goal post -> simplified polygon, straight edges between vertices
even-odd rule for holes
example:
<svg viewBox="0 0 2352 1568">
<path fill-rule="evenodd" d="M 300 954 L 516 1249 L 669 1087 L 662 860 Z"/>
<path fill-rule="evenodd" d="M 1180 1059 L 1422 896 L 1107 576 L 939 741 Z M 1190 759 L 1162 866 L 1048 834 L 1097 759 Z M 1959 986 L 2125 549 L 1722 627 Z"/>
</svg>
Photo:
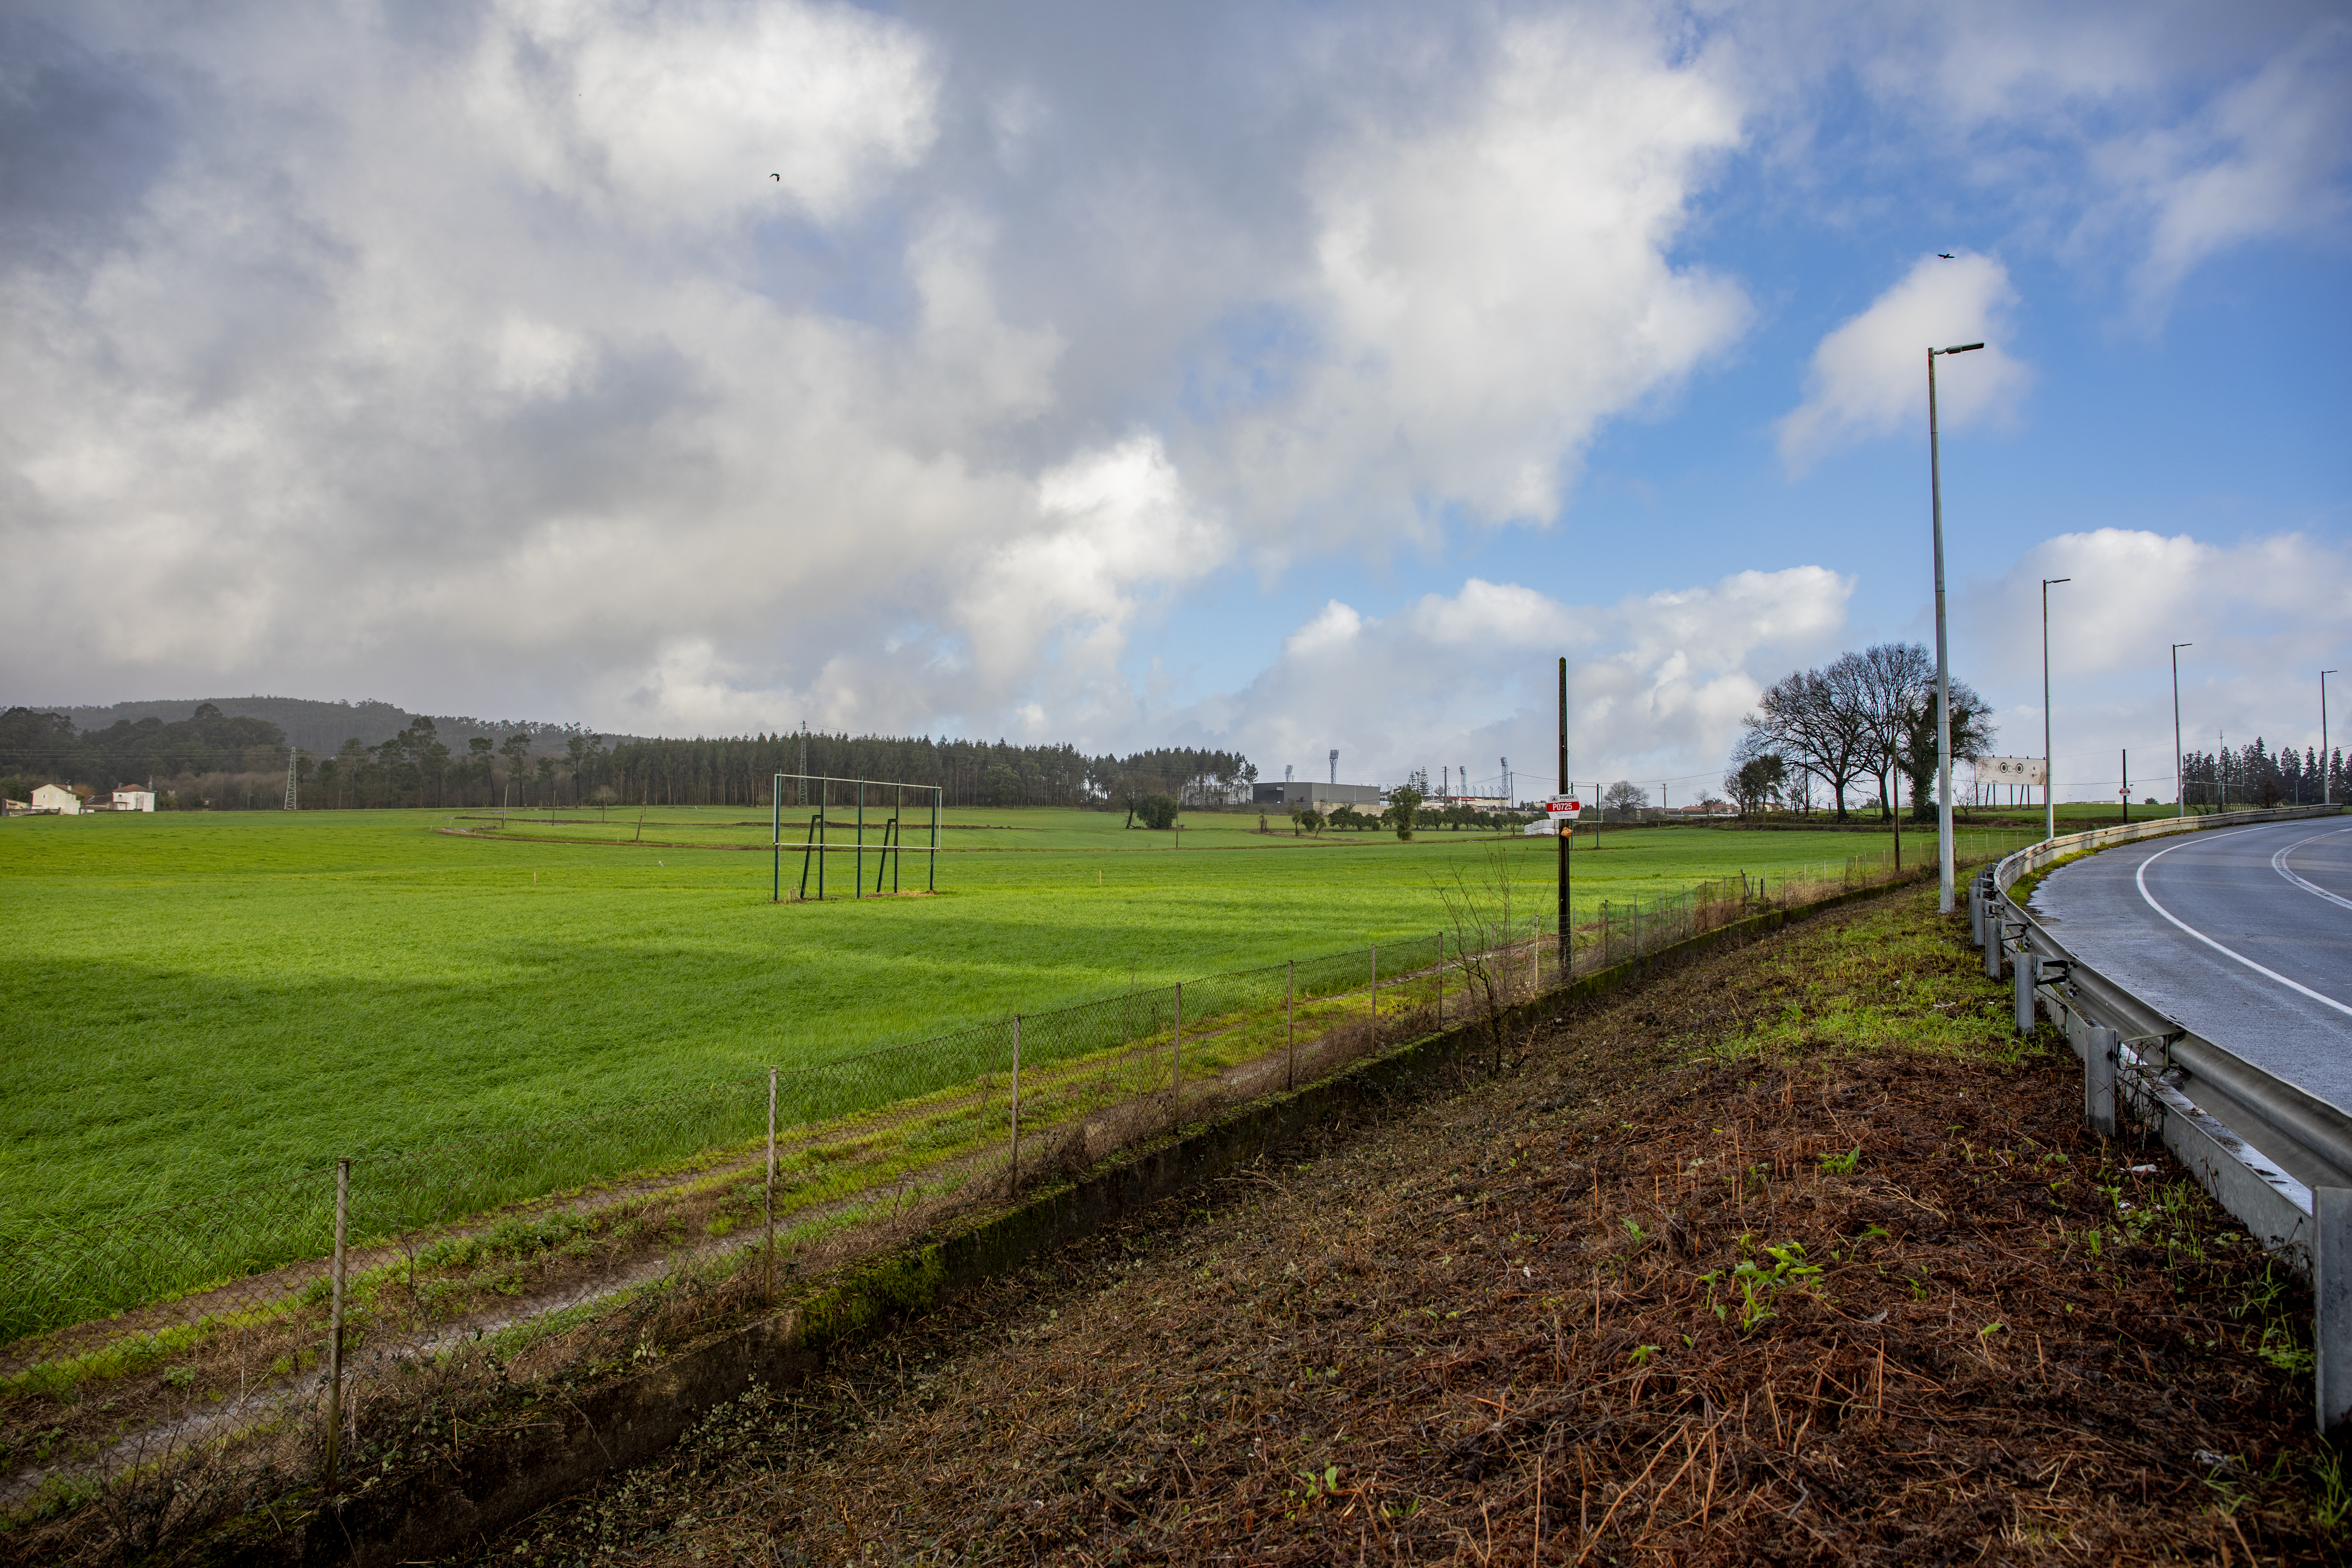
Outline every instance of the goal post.
<svg viewBox="0 0 2352 1568">
<path fill-rule="evenodd" d="M 926 892 L 937 892 L 937 863 L 943 823 L 944 785 L 777 773 L 772 789 L 772 902 L 782 902 L 782 796 L 786 784 L 795 784 L 803 801 L 814 785 L 815 807 L 802 847 L 803 862 L 798 900 L 806 900 L 809 866 L 814 859 L 819 902 L 826 897 L 828 856 L 849 854 L 854 898 L 868 897 L 864 862 L 869 850 L 877 857 L 872 895 L 881 896 L 886 876 L 893 894 L 902 891 L 901 863 L 907 847 L 906 818 L 910 797 L 920 826 L 922 806 L 929 805 L 928 836 L 914 847 L 925 858 Z M 848 797 L 840 803 L 852 808 L 848 837 L 839 841 L 832 839 L 830 814 L 836 793 Z M 877 837 L 869 841 L 866 816 L 869 804 L 877 808 Z"/>
</svg>

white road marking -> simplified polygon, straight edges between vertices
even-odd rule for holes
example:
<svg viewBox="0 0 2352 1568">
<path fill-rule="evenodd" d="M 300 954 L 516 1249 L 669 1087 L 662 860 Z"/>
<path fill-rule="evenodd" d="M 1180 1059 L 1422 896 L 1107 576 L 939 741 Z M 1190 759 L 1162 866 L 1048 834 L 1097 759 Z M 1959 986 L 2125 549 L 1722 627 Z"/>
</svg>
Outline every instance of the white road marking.
<svg viewBox="0 0 2352 1568">
<path fill-rule="evenodd" d="M 2272 857 L 2272 867 L 2290 883 L 2307 892 L 2347 910 L 2352 910 L 2352 901 L 2315 885 L 2292 871 L 2285 863 L 2286 857 L 2294 849 L 2321 837 L 2336 836 L 2352 829 L 2338 829 L 2331 833 L 2312 836 L 2283 848 Z"/>
<path fill-rule="evenodd" d="M 2352 1007 L 2290 979 L 2223 945 L 2179 920 L 2156 900 L 2147 889 L 2145 879 L 2147 868 L 2156 861 L 2185 844 L 2176 844 L 2147 858 L 2137 869 L 2135 880 L 2142 898 L 2149 907 L 2179 930 L 2230 958 L 2273 981 L 2348 1016 L 2352 1016 Z"/>
</svg>

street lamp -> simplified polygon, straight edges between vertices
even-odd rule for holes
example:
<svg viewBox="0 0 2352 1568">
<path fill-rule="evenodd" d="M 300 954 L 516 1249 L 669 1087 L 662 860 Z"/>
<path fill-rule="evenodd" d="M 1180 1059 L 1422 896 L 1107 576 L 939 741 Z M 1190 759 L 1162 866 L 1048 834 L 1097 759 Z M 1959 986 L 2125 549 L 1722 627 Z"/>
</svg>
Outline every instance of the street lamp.
<svg viewBox="0 0 2352 1568">
<path fill-rule="evenodd" d="M 2071 582 L 2071 578 L 2042 579 L 2045 740 L 2045 840 L 2054 837 L 2054 761 L 2052 743 L 2051 698 L 2048 606 L 2047 588 L 2053 584 Z"/>
<path fill-rule="evenodd" d="M 1940 512 L 1940 483 L 1935 363 L 1937 357 L 1983 349 L 1983 342 L 1927 351 L 1930 425 L 1931 470 L 1931 503 L 1933 524 L 1935 617 L 1937 653 L 1937 710 L 1938 772 L 1939 912 L 1948 914 L 1955 909 L 1955 873 L 1952 807 L 1949 703 L 1943 534 Z"/>
<path fill-rule="evenodd" d="M 2193 643 L 2183 642 L 2171 645 L 2173 695 L 2176 739 L 2176 816 L 2185 818 L 2185 781 L 2182 775 L 2183 769 L 2178 680 L 2178 652 L 2181 647 L 2193 647 Z"/>
<path fill-rule="evenodd" d="M 2323 778 L 2323 805 L 2332 805 L 2332 775 L 2327 749 L 2327 712 L 2326 681 L 2327 676 L 2341 671 L 2330 669 L 2320 671 L 2320 683 L 2322 715 L 2321 770 Z"/>
</svg>

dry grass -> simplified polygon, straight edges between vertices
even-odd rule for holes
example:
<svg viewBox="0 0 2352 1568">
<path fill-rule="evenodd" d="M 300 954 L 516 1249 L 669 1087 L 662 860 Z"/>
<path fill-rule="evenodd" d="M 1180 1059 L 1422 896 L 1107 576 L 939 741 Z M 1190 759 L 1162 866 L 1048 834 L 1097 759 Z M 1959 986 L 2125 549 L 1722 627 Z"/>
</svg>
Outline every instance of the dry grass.
<svg viewBox="0 0 2352 1568">
<path fill-rule="evenodd" d="M 2342 1473 L 2308 1429 L 2308 1298 L 2150 1146 L 2084 1134 L 2072 1057 L 2004 1034 L 2005 1001 L 1924 893 L 1904 892 L 1689 968 L 1542 1029 L 1498 1076 L 1238 1176 L 1040 1263 L 836 1363 L 824 1384 L 720 1409 L 672 1456 L 483 1546 L 483 1563 L 1190 1562 L 2321 1561 L 2341 1556 Z"/>
</svg>

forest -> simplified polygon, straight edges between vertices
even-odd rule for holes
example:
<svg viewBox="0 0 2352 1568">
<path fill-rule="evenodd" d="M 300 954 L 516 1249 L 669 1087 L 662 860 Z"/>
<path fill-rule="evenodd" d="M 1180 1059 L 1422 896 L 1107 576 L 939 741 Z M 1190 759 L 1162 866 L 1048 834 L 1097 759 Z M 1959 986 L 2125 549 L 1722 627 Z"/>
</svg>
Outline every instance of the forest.
<svg viewBox="0 0 2352 1568">
<path fill-rule="evenodd" d="M 404 730 L 372 746 L 352 737 L 326 757 L 297 750 L 292 771 L 302 808 L 499 805 L 539 808 L 631 803 L 768 806 L 776 773 L 900 783 L 943 789 L 947 805 L 1093 805 L 1123 808 L 1157 795 L 1195 808 L 1245 802 L 1257 770 L 1239 752 L 1183 747 L 1090 756 L 1072 746 L 805 731 L 719 738 L 625 740 L 614 743 L 578 726 L 517 725 L 501 739 L 477 733 L 454 745 L 443 740 L 432 718 L 418 716 Z M 289 756 L 288 738 L 277 725 L 253 717 L 226 717 L 207 702 L 178 723 L 152 717 L 80 731 L 66 715 L 16 707 L 0 715 L 0 791 L 21 801 L 41 782 L 83 786 L 94 794 L 152 780 L 163 808 L 283 808 Z M 787 784 L 790 799 L 803 798 L 803 786 Z"/>
</svg>

